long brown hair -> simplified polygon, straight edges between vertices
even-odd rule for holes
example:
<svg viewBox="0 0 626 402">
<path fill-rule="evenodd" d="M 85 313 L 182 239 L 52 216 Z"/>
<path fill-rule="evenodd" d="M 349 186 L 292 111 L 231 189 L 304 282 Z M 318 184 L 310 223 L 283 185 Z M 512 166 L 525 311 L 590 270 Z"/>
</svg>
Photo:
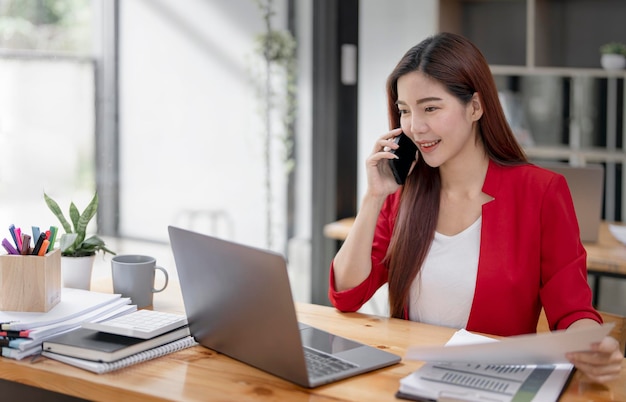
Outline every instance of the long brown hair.
<svg viewBox="0 0 626 402">
<path fill-rule="evenodd" d="M 478 48 L 463 36 L 449 33 L 440 33 L 426 39 L 409 50 L 401 59 L 387 80 L 388 113 L 390 129 L 400 127 L 400 117 L 396 102 L 398 98 L 397 82 L 400 77 L 410 72 L 419 71 L 441 83 L 447 90 L 465 105 L 470 101 L 474 93 L 478 93 L 482 102 L 483 114 L 478 123 L 478 132 L 489 158 L 496 163 L 503 165 L 514 165 L 526 163 L 527 159 L 508 124 L 499 100 L 497 89 L 487 62 Z M 389 292 L 390 310 L 392 317 L 404 318 L 408 304 L 411 284 L 417 275 L 425 259 L 433 239 L 438 219 L 441 182 L 438 168 L 431 168 L 420 158 L 403 186 L 399 210 L 389 248 L 385 259 L 389 268 Z"/>
</svg>

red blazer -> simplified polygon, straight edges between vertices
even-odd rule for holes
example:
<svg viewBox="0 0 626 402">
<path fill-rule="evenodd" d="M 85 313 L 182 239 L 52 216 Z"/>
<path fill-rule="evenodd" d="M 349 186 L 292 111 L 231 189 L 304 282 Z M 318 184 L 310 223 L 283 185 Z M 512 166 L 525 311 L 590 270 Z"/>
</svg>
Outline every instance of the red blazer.
<svg viewBox="0 0 626 402">
<path fill-rule="evenodd" d="M 581 242 L 571 194 L 563 176 L 531 164 L 506 168 L 491 161 L 482 190 L 494 200 L 483 205 L 480 253 L 475 293 L 467 325 L 467 330 L 505 336 L 536 332 L 538 318 L 543 305 L 551 329 L 564 329 L 579 319 L 588 318 L 601 322 L 601 318 L 591 305 L 592 293 L 587 281 L 586 252 Z M 388 197 L 379 215 L 372 250 L 372 270 L 370 276 L 355 288 L 339 292 L 335 291 L 333 264 L 331 264 L 329 297 L 334 306 L 341 311 L 357 311 L 387 280 L 388 267 L 380 263 L 387 252 L 400 199 L 398 192 Z"/>
</svg>

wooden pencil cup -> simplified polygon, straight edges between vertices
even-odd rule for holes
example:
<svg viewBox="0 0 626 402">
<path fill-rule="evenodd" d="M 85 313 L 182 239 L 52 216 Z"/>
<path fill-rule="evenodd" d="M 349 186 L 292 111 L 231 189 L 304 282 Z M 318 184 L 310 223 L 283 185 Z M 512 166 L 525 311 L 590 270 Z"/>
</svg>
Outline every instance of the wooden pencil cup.
<svg viewBox="0 0 626 402">
<path fill-rule="evenodd" d="M 61 296 L 61 251 L 57 248 L 43 256 L 25 255 L 0 255 L 0 311 L 39 312 L 46 312 L 60 302 Z"/>
</svg>

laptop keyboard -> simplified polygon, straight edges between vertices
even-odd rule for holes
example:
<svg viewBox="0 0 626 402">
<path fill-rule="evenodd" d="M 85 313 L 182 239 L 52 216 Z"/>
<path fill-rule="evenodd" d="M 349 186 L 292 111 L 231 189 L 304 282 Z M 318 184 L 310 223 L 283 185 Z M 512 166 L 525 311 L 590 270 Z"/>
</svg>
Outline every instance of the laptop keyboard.
<svg viewBox="0 0 626 402">
<path fill-rule="evenodd" d="M 315 378 L 338 373 L 359 367 L 357 365 L 324 353 L 315 350 L 307 347 L 304 347 L 305 356 L 309 377 Z"/>
</svg>

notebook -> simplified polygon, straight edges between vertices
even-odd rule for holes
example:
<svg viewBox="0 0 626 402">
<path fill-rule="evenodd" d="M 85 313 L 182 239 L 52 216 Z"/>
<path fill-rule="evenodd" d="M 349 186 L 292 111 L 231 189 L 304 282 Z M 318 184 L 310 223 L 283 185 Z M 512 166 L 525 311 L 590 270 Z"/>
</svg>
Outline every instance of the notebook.
<svg viewBox="0 0 626 402">
<path fill-rule="evenodd" d="M 583 242 L 595 243 L 598 239 L 602 213 L 602 207 L 604 184 L 604 169 L 602 165 L 596 164 L 589 164 L 583 167 L 577 167 L 566 164 L 546 163 L 540 165 L 564 176 L 570 189 L 580 230 L 581 238 Z"/>
<path fill-rule="evenodd" d="M 391 365 L 401 361 L 400 356 L 332 334 L 298 322 L 290 286 L 285 259 L 279 254 L 227 241 L 175 227 L 168 226 L 169 234 L 191 334 L 199 344 L 224 354 L 252 366 L 302 386 L 311 388 Z M 315 364 L 305 362 L 305 354 L 336 360 L 337 373 L 315 374 Z"/>
<path fill-rule="evenodd" d="M 122 359 L 111 362 L 101 362 L 82 359 L 46 351 L 41 352 L 43 356 L 93 372 L 99 374 L 107 373 L 113 371 L 146 361 L 150 360 L 193 346 L 197 344 L 192 336 L 187 336 L 177 340 L 145 351 L 134 354 Z"/>
<path fill-rule="evenodd" d="M 60 335 L 43 342 L 42 350 L 81 359 L 104 362 L 111 362 L 125 358 L 134 354 L 154 348 L 190 335 L 189 328 L 185 326 L 150 339 L 133 338 L 121 335 L 105 333 L 95 330 L 80 327 L 72 331 Z"/>
</svg>

